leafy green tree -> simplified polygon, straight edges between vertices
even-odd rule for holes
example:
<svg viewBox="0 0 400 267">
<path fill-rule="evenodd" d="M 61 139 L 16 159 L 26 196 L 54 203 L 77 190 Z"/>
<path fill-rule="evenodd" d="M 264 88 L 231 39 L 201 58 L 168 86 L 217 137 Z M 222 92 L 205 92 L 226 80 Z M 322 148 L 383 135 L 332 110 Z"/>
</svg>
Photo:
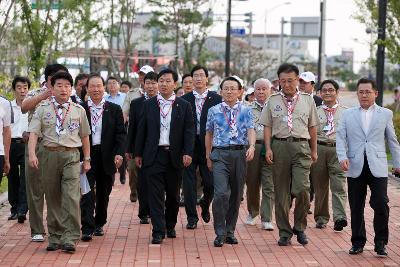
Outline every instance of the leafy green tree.
<svg viewBox="0 0 400 267">
<path fill-rule="evenodd" d="M 153 13 L 153 15 L 147 26 L 159 29 L 159 34 L 156 41 L 163 43 L 175 43 L 175 53 L 174 68 L 178 69 L 178 63 L 180 52 L 180 47 L 183 46 L 183 71 L 188 72 L 192 67 L 194 63 L 200 64 L 204 64 L 207 58 L 208 53 L 205 52 L 204 46 L 206 39 L 213 23 L 212 15 L 212 11 L 213 0 L 148 0 L 147 2 L 156 9 Z M 204 10 L 203 14 L 200 10 Z"/>
<path fill-rule="evenodd" d="M 400 0 L 388 0 L 387 11 L 386 40 L 382 42 L 385 45 L 388 57 L 393 63 L 400 63 Z M 354 0 L 358 7 L 358 13 L 354 16 L 357 20 L 366 25 L 366 27 L 370 28 L 375 32 L 378 24 L 378 1 L 374 0 Z M 378 44 L 376 41 L 374 45 Z"/>
</svg>

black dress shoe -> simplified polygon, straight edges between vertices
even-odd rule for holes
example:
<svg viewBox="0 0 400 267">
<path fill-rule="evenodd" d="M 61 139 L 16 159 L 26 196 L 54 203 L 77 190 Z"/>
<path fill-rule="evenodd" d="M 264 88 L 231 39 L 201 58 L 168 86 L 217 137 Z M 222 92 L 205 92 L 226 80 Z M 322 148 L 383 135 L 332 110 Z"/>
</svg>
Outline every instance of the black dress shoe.
<svg viewBox="0 0 400 267">
<path fill-rule="evenodd" d="M 104 231 L 103 231 L 102 227 L 96 227 L 95 230 L 94 235 L 97 236 L 103 236 L 104 235 Z"/>
<path fill-rule="evenodd" d="M 363 252 L 363 247 L 352 246 L 350 250 L 349 249 L 349 254 L 352 255 L 354 255 L 359 254 Z"/>
<path fill-rule="evenodd" d="M 18 216 L 16 213 L 12 213 L 8 218 L 8 220 L 15 220 L 19 217 Z"/>
<path fill-rule="evenodd" d="M 205 202 L 203 200 L 200 204 L 200 206 L 202 210 L 201 212 L 201 216 L 204 222 L 206 223 L 210 222 L 210 216 L 209 207 L 205 207 L 207 206 L 203 203 Z"/>
<path fill-rule="evenodd" d="M 175 229 L 170 229 L 168 230 L 167 231 L 167 237 L 170 238 L 176 238 L 176 233 Z"/>
<path fill-rule="evenodd" d="M 214 241 L 214 247 L 222 247 L 225 241 L 225 237 L 223 236 L 217 236 Z"/>
<path fill-rule="evenodd" d="M 92 240 L 92 235 L 94 234 L 90 233 L 88 234 L 82 234 L 81 240 L 87 242 Z"/>
<path fill-rule="evenodd" d="M 278 241 L 278 245 L 281 246 L 287 246 L 291 244 L 291 238 L 287 237 L 280 237 L 280 239 Z"/>
<path fill-rule="evenodd" d="M 46 249 L 48 251 L 55 251 L 61 248 L 59 244 L 55 243 L 49 243 Z"/>
<path fill-rule="evenodd" d="M 334 230 L 337 231 L 342 231 L 344 227 L 346 227 L 348 224 L 346 220 L 344 219 L 340 219 L 336 221 L 335 220 L 334 226 Z"/>
<path fill-rule="evenodd" d="M 75 245 L 71 244 L 67 244 L 69 243 L 62 245 L 62 251 L 65 252 L 70 253 L 74 253 L 76 249 L 75 250 Z"/>
<path fill-rule="evenodd" d="M 24 214 L 18 214 L 18 223 L 24 223 L 24 222 L 26 219 L 26 215 Z"/>
<path fill-rule="evenodd" d="M 149 220 L 148 216 L 144 216 L 143 218 L 140 218 L 140 224 L 149 224 Z"/>
<path fill-rule="evenodd" d="M 387 257 L 388 255 L 387 251 L 386 250 L 385 244 L 382 242 L 380 241 L 375 244 L 375 246 L 374 251 L 376 252 L 378 257 Z"/>
<path fill-rule="evenodd" d="M 306 235 L 303 231 L 298 231 L 297 234 L 297 240 L 301 245 L 305 245 L 308 244 L 308 239 Z"/>
<path fill-rule="evenodd" d="M 193 223 L 187 223 L 186 228 L 187 229 L 191 229 L 192 230 L 197 228 L 197 223 L 195 222 L 191 222 Z"/>
<path fill-rule="evenodd" d="M 318 229 L 322 229 L 326 228 L 326 224 L 324 223 L 319 222 L 317 223 L 316 224 L 316 228 Z"/>
<path fill-rule="evenodd" d="M 164 238 L 160 235 L 156 235 L 158 236 L 153 236 L 151 243 L 154 244 L 161 244 L 163 239 Z"/>
<path fill-rule="evenodd" d="M 236 237 L 234 236 L 227 236 L 225 240 L 226 243 L 229 244 L 238 244 L 238 241 Z"/>
</svg>

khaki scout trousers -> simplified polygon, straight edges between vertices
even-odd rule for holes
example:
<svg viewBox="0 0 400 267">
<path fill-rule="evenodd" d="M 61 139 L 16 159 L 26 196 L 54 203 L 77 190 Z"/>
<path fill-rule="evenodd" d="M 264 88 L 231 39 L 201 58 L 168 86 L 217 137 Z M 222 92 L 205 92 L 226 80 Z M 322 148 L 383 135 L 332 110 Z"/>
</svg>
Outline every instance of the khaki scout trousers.
<svg viewBox="0 0 400 267">
<path fill-rule="evenodd" d="M 276 223 L 279 229 L 279 237 L 292 237 L 294 229 L 298 231 L 305 231 L 307 224 L 307 214 L 310 202 L 309 197 L 310 183 L 309 178 L 311 162 L 311 154 L 309 145 L 307 141 L 294 142 L 282 141 L 274 139 L 271 146 L 273 153 L 273 163 L 272 167 L 273 173 L 273 180 L 275 191 L 275 211 Z M 294 226 L 292 230 L 289 220 L 289 213 L 291 201 L 291 195 L 295 195 L 294 222 Z"/>
<path fill-rule="evenodd" d="M 274 188 L 272 177 L 272 170 L 271 166 L 266 163 L 265 158 L 261 154 L 262 144 L 256 144 L 255 147 L 254 157 L 252 161 L 248 162 L 247 166 L 246 185 L 247 208 L 250 215 L 254 218 L 261 212 L 261 218 L 262 222 L 272 222 L 272 215 L 274 196 Z M 260 185 L 262 189 L 261 211 L 260 208 Z"/>
<path fill-rule="evenodd" d="M 342 219 L 346 219 L 346 214 L 345 212 L 347 199 L 346 188 L 346 178 L 344 173 L 341 169 L 338 161 L 335 147 L 330 147 L 322 145 L 318 145 L 318 160 L 311 168 L 311 175 L 315 193 L 315 202 L 314 217 L 316 222 L 325 224 L 329 222 L 330 215 L 329 214 L 329 185 L 332 193 L 332 200 L 333 220 L 336 221 Z"/>
<path fill-rule="evenodd" d="M 44 234 L 45 232 L 43 221 L 44 194 L 43 180 L 42 180 L 40 168 L 42 165 L 43 146 L 39 143 L 36 147 L 36 153 L 39 163 L 39 170 L 38 170 L 29 166 L 29 160 L 28 146 L 26 143 L 25 150 L 25 161 L 26 191 L 27 199 L 29 214 L 29 220 L 31 231 L 31 235 L 32 237 L 37 234 Z"/>
<path fill-rule="evenodd" d="M 49 243 L 64 244 L 75 244 L 78 240 L 80 236 L 80 161 L 79 163 L 80 155 L 78 149 L 67 151 L 50 151 L 44 148 L 45 152 L 42 157 L 42 165 L 41 163 L 43 182 L 46 185 L 45 190 L 47 209 L 47 221 L 49 236 Z"/>
<path fill-rule="evenodd" d="M 127 166 L 129 175 L 129 179 L 130 195 L 130 199 L 132 202 L 136 201 L 138 197 L 137 188 L 138 177 L 137 166 L 136 168 L 134 159 L 132 159 L 127 162 Z"/>
</svg>

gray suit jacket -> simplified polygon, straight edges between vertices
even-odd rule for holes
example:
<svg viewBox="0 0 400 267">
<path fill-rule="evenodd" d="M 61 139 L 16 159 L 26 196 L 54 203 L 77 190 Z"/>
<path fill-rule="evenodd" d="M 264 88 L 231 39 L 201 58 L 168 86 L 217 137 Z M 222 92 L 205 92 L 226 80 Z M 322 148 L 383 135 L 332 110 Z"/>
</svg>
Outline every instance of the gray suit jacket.
<svg viewBox="0 0 400 267">
<path fill-rule="evenodd" d="M 375 109 L 372 116 L 368 132 L 365 134 L 362 124 L 360 107 L 349 108 L 342 113 L 342 117 L 337 130 L 336 141 L 336 149 L 339 162 L 349 159 L 349 169 L 346 176 L 355 178 L 359 177 L 362 171 L 364 162 L 364 150 L 366 154 L 370 170 L 374 177 L 388 177 L 388 167 L 385 140 L 387 141 L 393 160 L 393 165 L 396 169 L 400 167 L 400 147 L 394 130 L 392 118 L 393 114 L 391 110 L 375 105 Z"/>
</svg>

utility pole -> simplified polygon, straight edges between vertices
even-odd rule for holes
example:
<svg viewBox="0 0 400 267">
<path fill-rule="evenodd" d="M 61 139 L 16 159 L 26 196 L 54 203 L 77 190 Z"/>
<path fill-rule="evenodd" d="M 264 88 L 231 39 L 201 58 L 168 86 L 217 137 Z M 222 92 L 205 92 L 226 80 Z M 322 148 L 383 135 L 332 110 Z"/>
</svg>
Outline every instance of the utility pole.
<svg viewBox="0 0 400 267">
<path fill-rule="evenodd" d="M 225 75 L 226 77 L 230 76 L 230 51 L 231 33 L 231 5 L 232 0 L 228 0 L 228 15 L 226 31 L 226 39 L 225 58 Z"/>
<path fill-rule="evenodd" d="M 319 47 L 318 68 L 318 79 L 317 86 L 318 88 L 320 84 L 326 77 L 326 68 L 325 47 L 325 40 L 326 22 L 325 24 L 326 18 L 325 20 L 326 14 L 326 0 L 322 0 L 320 3 L 320 26 Z"/>
<path fill-rule="evenodd" d="M 243 20 L 248 23 L 249 23 L 249 41 L 248 39 L 249 48 L 248 67 L 247 77 L 246 78 L 248 82 L 250 82 L 250 78 L 252 59 L 252 47 L 253 29 L 253 13 L 252 12 L 244 14 L 248 19 Z"/>
<path fill-rule="evenodd" d="M 280 42 L 280 49 L 279 60 L 279 64 L 282 64 L 283 63 L 284 47 L 284 27 L 285 21 L 283 17 L 281 19 L 281 25 Z"/>
<path fill-rule="evenodd" d="M 382 107 L 383 101 L 384 78 L 385 49 L 385 45 L 384 47 L 383 42 L 386 37 L 385 31 L 386 33 L 386 26 L 387 4 L 387 0 L 379 0 L 378 4 L 379 4 L 378 30 L 378 45 L 377 54 L 376 77 L 376 81 L 378 93 L 378 98 L 377 96 L 376 103 Z"/>
</svg>

